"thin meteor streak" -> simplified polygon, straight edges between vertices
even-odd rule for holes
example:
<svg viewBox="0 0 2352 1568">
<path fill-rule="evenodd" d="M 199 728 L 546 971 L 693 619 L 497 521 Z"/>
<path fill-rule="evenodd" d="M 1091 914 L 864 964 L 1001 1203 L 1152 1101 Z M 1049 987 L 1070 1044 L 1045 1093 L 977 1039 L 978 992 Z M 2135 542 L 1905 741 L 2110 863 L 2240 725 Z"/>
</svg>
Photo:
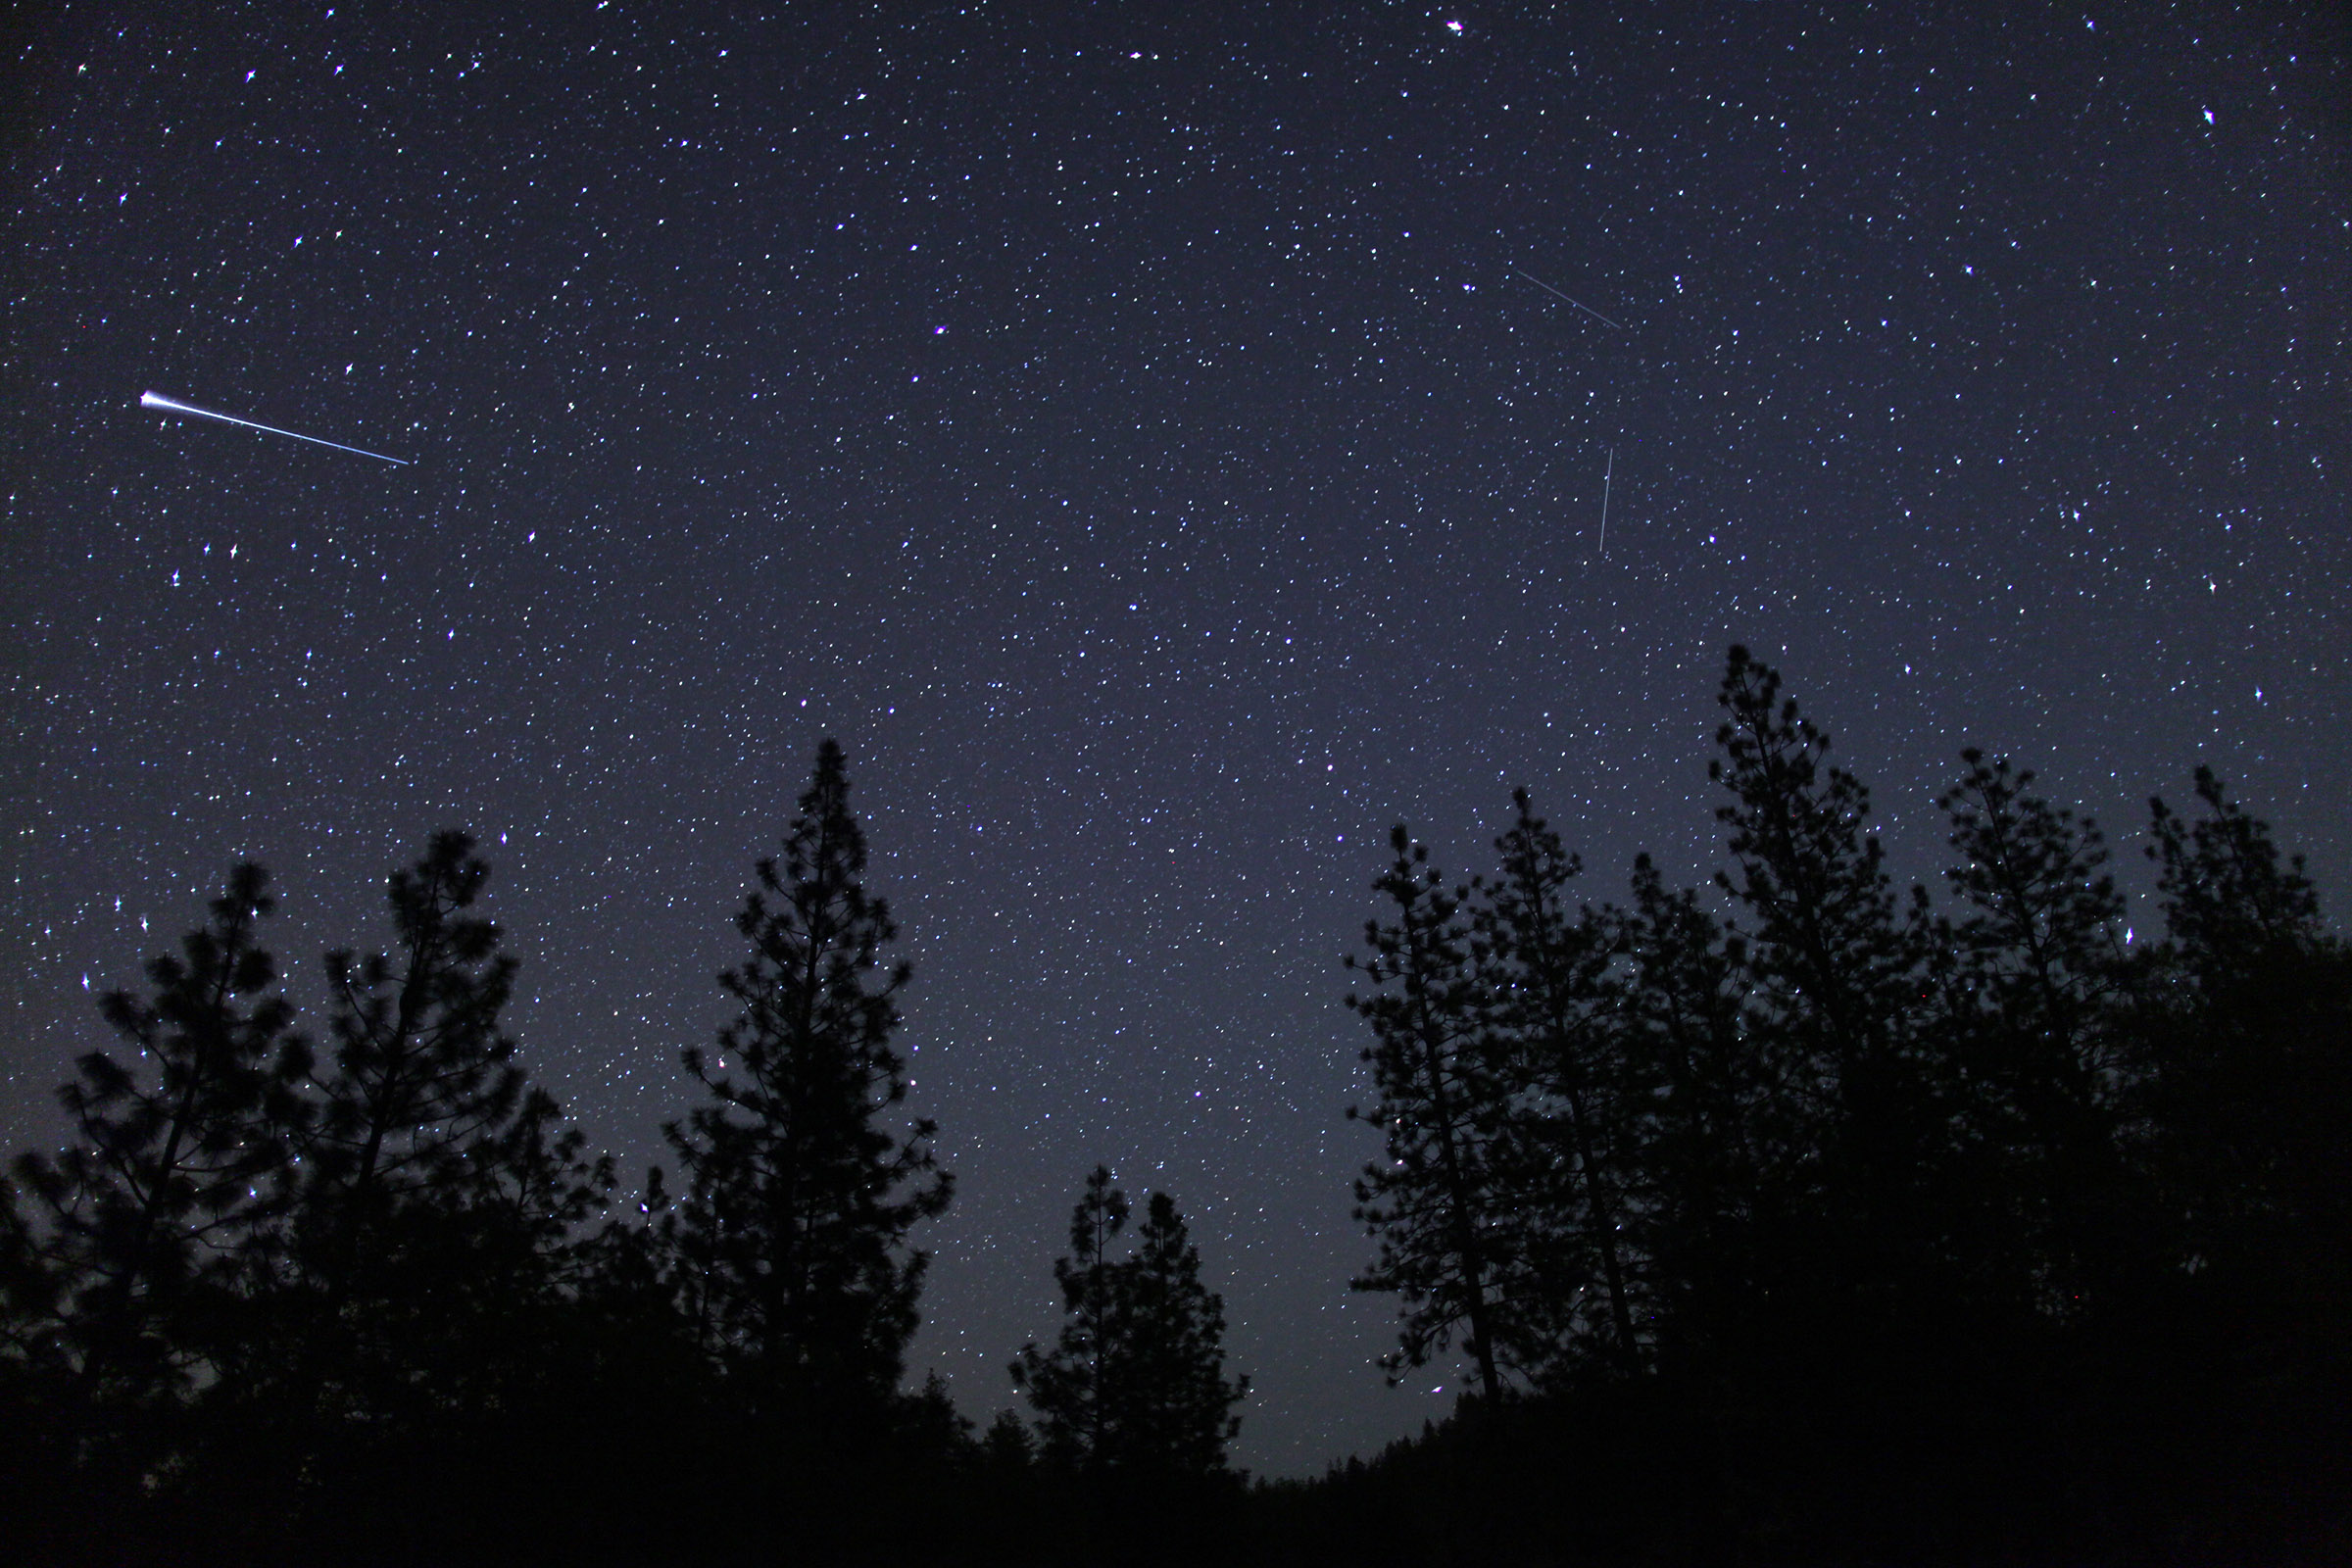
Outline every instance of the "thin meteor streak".
<svg viewBox="0 0 2352 1568">
<path fill-rule="evenodd" d="M 1599 537 L 1599 554 L 1605 558 L 1606 523 L 1611 480 L 1613 473 L 1613 446 L 1607 450 L 1607 461 L 1604 469 L 1604 494 L 1600 516 Z"/>
<path fill-rule="evenodd" d="M 1510 270 L 1521 277 L 1608 325 L 1619 330 L 1626 330 L 1622 323 L 1617 322 L 1598 312 L 1538 278 L 1514 267 Z"/>
<path fill-rule="evenodd" d="M 400 466 L 411 466 L 414 460 L 404 460 L 317 437 L 267 425 L 182 403 L 151 391 L 143 391 L 140 400 L 140 407 L 159 409 L 184 415 L 203 417 L 267 432 L 273 433 Z"/>
</svg>

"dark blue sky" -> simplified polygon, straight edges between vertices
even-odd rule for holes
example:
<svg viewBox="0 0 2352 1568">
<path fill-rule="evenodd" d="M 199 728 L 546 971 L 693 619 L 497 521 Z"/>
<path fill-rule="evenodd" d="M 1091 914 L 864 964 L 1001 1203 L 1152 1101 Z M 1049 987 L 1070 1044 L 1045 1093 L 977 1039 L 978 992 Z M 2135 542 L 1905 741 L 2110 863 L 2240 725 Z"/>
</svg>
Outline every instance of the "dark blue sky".
<svg viewBox="0 0 2352 1568">
<path fill-rule="evenodd" d="M 524 985 L 513 1021 L 530 1067 L 633 1166 L 688 1102 L 677 1053 L 714 1028 L 751 863 L 777 844 L 821 735 L 838 735 L 916 975 L 906 1037 L 960 1198 L 941 1223 L 918 1354 L 978 1417 L 1013 1401 L 1004 1363 L 1058 1320 L 1050 1264 L 1088 1168 L 1178 1196 L 1227 1301 L 1235 1365 L 1255 1379 L 1238 1457 L 1259 1471 L 1306 1473 L 1443 1413 L 1445 1373 L 1382 1389 L 1394 1302 L 1345 1290 L 1371 1248 L 1348 1221 L 1348 1179 L 1377 1145 L 1340 1113 L 1361 1092 L 1344 972 L 1391 821 L 1407 818 L 1467 875 L 1524 782 L 1614 898 L 1639 848 L 1692 881 L 1718 862 L 1705 766 L 1725 645 L 1756 647 L 1873 784 L 1901 874 L 1936 878 L 1934 798 L 1965 744 L 2013 754 L 2112 828 L 2134 877 L 2144 799 L 2210 761 L 2311 860 L 2333 910 L 2352 880 L 2352 553 L 2345 478 L 2352 141 L 2344 38 L 2299 7 L 1345 6 L 662 6 L 583 2 L 510 7 L 74 5 L 56 9 L 12 63 L 5 381 L 6 848 L 0 1102 L 11 1148 L 53 1136 L 47 1092 L 103 1034 L 87 992 L 131 982 L 241 856 L 276 871 L 296 999 L 315 1004 L 319 949 L 380 942 L 380 879 L 444 824 L 481 835 Z M 144 390 L 416 461 L 410 468 L 138 409 Z"/>
</svg>

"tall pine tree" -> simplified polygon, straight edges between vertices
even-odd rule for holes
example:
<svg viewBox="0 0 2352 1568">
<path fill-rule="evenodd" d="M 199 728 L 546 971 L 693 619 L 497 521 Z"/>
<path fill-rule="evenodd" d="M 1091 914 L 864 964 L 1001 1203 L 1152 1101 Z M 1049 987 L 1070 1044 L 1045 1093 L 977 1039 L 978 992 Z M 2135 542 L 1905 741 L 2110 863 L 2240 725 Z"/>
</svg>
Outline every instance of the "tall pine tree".
<svg viewBox="0 0 2352 1568">
<path fill-rule="evenodd" d="M 1249 1379 L 1223 1377 L 1223 1300 L 1200 1281 L 1200 1258 L 1171 1196 L 1151 1194 L 1132 1253 L 1115 1259 L 1109 1252 L 1130 1212 L 1105 1166 L 1096 1168 L 1071 1218 L 1072 1254 L 1054 1263 L 1068 1317 L 1053 1350 L 1025 1346 L 1011 1372 L 1039 1414 L 1047 1457 L 1073 1470 L 1137 1479 L 1195 1478 L 1223 1470 L 1226 1445 L 1241 1427 L 1231 1408 L 1248 1395 Z"/>
<path fill-rule="evenodd" d="M 1128 1427 L 1128 1461 L 1137 1467 L 1179 1476 L 1200 1476 L 1225 1468 L 1225 1445 L 1240 1434 L 1241 1418 L 1232 1411 L 1250 1393 L 1249 1376 L 1227 1379 L 1223 1374 L 1224 1301 L 1200 1280 L 1200 1257 L 1171 1195 L 1156 1191 L 1148 1198 L 1127 1283 L 1125 1320 L 1135 1366 L 1134 1416 Z"/>
<path fill-rule="evenodd" d="M 825 740 L 779 859 L 763 859 L 736 925 L 753 951 L 721 979 L 742 1009 L 721 1033 L 715 1054 L 690 1048 L 685 1063 L 713 1099 L 666 1130 L 688 1183 L 678 1238 L 706 1348 L 753 1411 L 877 1404 L 897 1387 L 927 1258 L 906 1244 L 912 1227 L 947 1208 L 953 1182 L 936 1164 L 929 1120 L 900 1134 L 882 1123 L 906 1095 L 904 1063 L 892 1045 L 908 965 L 882 956 L 897 933 L 884 902 L 864 890 L 865 839 L 849 807 L 846 765 L 839 745 Z"/>
<path fill-rule="evenodd" d="M 285 1293 L 304 1351 L 294 1362 L 294 1396 L 336 1418 L 380 1424 L 457 1400 L 456 1389 L 419 1382 L 420 1366 L 462 1366 L 480 1340 L 474 1318 L 495 1277 L 479 1224 L 505 1141 L 548 1129 L 547 1107 L 536 1106 L 517 1129 L 525 1083 L 500 1020 L 516 970 L 495 923 L 473 912 L 489 871 L 464 832 L 434 834 L 421 858 L 387 881 L 393 949 L 361 957 L 344 949 L 325 956 L 332 1062 L 315 1083 L 320 1111 L 307 1144 Z M 495 1287 L 513 1293 L 522 1282 L 500 1278 Z M 264 1356 L 256 1380 L 266 1377 L 275 1357 Z"/>
<path fill-rule="evenodd" d="M 1426 851 L 1400 824 L 1392 833 L 1393 861 L 1374 886 L 1392 905 L 1391 919 L 1366 922 L 1367 957 L 1346 959 L 1373 988 L 1347 1000 L 1375 1035 L 1362 1056 L 1372 1067 L 1378 1100 L 1361 1115 L 1385 1134 L 1386 1159 L 1367 1165 L 1355 1185 L 1356 1217 L 1380 1243 L 1379 1258 L 1351 1284 L 1357 1290 L 1396 1292 L 1400 1298 L 1400 1348 L 1383 1362 L 1393 1382 L 1463 1338 L 1483 1396 L 1499 1395 L 1505 1368 L 1533 1372 L 1549 1362 L 1553 1346 L 1545 1327 L 1550 1294 L 1541 1273 L 1537 1216 L 1519 1199 L 1512 1122 L 1515 1084 L 1496 1039 L 1492 997 L 1476 957 L 1464 888 L 1448 892 Z"/>
<path fill-rule="evenodd" d="M 1070 1220 L 1070 1254 L 1054 1262 L 1054 1277 L 1063 1294 L 1066 1319 L 1052 1351 L 1025 1345 L 1011 1368 L 1011 1376 L 1040 1417 L 1044 1457 L 1064 1468 L 1084 1470 L 1115 1449 L 1110 1433 L 1117 1418 L 1116 1379 L 1122 1330 L 1119 1262 L 1111 1247 L 1126 1225 L 1131 1206 L 1106 1166 L 1098 1166 L 1090 1175 Z"/>
<path fill-rule="evenodd" d="M 1534 1238 L 1552 1337 L 1575 1348 L 1597 1340 L 1604 1360 L 1626 1371 L 1639 1370 L 1642 1352 L 1635 1326 L 1625 1187 L 1636 1131 L 1623 1046 L 1605 980 L 1615 955 L 1615 936 L 1601 915 L 1570 905 L 1569 886 L 1582 867 L 1519 789 L 1514 792 L 1515 820 L 1495 845 L 1502 862 L 1475 916 L 1511 1077 L 1527 1087 L 1514 1104 L 1512 1150 L 1521 1201 L 1552 1222 Z"/>
<path fill-rule="evenodd" d="M 2145 959 L 2138 1052 L 2142 1101 L 2153 1122 L 2156 1171 L 2183 1221 L 2177 1245 L 2185 1260 L 2245 1301 L 2243 1335 L 2300 1345 L 2299 1354 L 2336 1357 L 2352 1311 L 2352 948 L 2327 930 L 2301 857 L 2282 857 L 2267 823 L 2242 809 L 2210 768 L 2194 774 L 2202 815 L 2185 821 L 2159 800 L 2150 802 L 2159 895 L 2167 916 L 2168 939 Z"/>
<path fill-rule="evenodd" d="M 153 994 L 108 993 L 101 1010 L 137 1056 L 127 1063 L 101 1050 L 80 1058 L 78 1078 L 59 1090 L 76 1140 L 54 1156 L 27 1152 L 16 1168 L 41 1218 L 26 1234 L 18 1291 L 41 1298 L 47 1322 L 29 1334 L 40 1361 L 71 1369 L 84 1396 L 144 1402 L 179 1392 L 234 1325 L 232 1291 L 238 1252 L 272 1217 L 271 1183 L 293 1155 L 290 1134 L 301 1118 L 293 1087 L 309 1064 L 271 956 L 258 942 L 258 923 L 273 909 L 266 871 L 249 863 L 235 868 L 206 926 L 185 936 L 179 956 L 161 955 L 147 965 Z"/>
<path fill-rule="evenodd" d="M 2088 1308 L 2097 1255 L 2114 1245 L 2118 1181 L 2119 990 L 2124 976 L 2123 901 L 2105 867 L 2108 855 L 2096 825 L 2030 792 L 2035 775 L 1970 748 L 1961 755 L 1969 772 L 1937 801 L 1952 824 L 1949 842 L 1961 859 L 1945 875 L 1967 907 L 1957 920 L 1939 928 L 1953 981 L 1945 1028 L 1969 1086 L 1964 1118 L 1982 1155 L 1978 1183 L 1990 1223 L 1975 1242 L 1980 1257 L 2008 1256 L 1995 1288 L 2018 1295 L 2037 1313 L 2068 1318 Z"/>
<path fill-rule="evenodd" d="M 1920 1027 L 1924 960 L 1916 923 L 1901 918 L 1877 836 L 1868 829 L 1869 792 L 1855 776 L 1826 761 L 1829 740 L 1781 691 L 1778 673 L 1735 645 L 1718 699 L 1726 713 L 1709 774 L 1735 798 L 1717 815 L 1730 829 L 1735 870 L 1717 879 L 1752 918 L 1746 948 L 1755 1004 L 1775 1056 L 1781 1102 L 1795 1120 L 1785 1146 L 1811 1177 L 1824 1221 L 1821 1253 L 1799 1265 L 1816 1286 L 1829 1286 L 1879 1333 L 1898 1333 L 1896 1295 L 1920 1296 L 1941 1248 L 1949 1169 L 1941 1063 Z"/>
<path fill-rule="evenodd" d="M 1715 1355 L 1741 1327 L 1759 1295 L 1761 1236 L 1779 1227 L 1767 1108 L 1776 1090 L 1748 1019 L 1745 945 L 1704 907 L 1693 890 L 1670 890 L 1646 854 L 1634 863 L 1633 906 L 1616 916 L 1625 969 L 1610 982 L 1630 1085 L 1643 1102 L 1630 1180 L 1636 1248 L 1646 1265 L 1660 1370 L 1678 1370 L 1693 1358 Z"/>
</svg>

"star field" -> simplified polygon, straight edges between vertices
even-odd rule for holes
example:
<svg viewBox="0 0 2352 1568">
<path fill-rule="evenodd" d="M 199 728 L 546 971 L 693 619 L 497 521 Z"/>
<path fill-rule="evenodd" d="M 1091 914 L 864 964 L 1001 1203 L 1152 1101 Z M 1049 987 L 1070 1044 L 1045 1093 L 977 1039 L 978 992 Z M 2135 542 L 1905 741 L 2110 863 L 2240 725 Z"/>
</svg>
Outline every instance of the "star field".
<svg viewBox="0 0 2352 1568">
<path fill-rule="evenodd" d="M 1856 18 L 1846 7 L 1339 6 L 644 6 L 580 0 L 484 15 L 345 5 L 61 6 L 13 62 L 4 507 L 8 855 L 0 1100 L 12 1151 L 56 1135 L 48 1092 L 106 1034 L 91 1002 L 189 925 L 238 857 L 276 873 L 275 948 L 314 1005 L 322 948 L 379 943 L 381 879 L 443 825 L 478 835 L 522 985 L 509 1020 L 530 1070 L 635 1170 L 689 1102 L 677 1053 L 713 1032 L 751 863 L 777 845 L 821 736 L 838 735 L 914 978 L 904 1039 L 959 1197 L 940 1223 L 912 1370 L 939 1369 L 976 1418 L 1015 1402 L 1004 1364 L 1058 1320 L 1051 1263 L 1087 1169 L 1177 1195 L 1228 1307 L 1230 1365 L 1253 1376 L 1238 1462 L 1303 1475 L 1450 1408 L 1448 1373 L 1384 1390 L 1394 1301 L 1345 1289 L 1371 1248 L 1348 1219 L 1348 1179 L 1378 1145 L 1341 1111 L 1363 1093 L 1342 969 L 1397 818 L 1467 876 L 1524 782 L 1613 899 L 1638 849 L 1689 881 L 1718 863 L 1705 768 L 1726 644 L 1772 660 L 1874 790 L 1899 873 L 1936 879 L 1935 797 L 1965 744 L 2012 754 L 2107 825 L 2135 889 L 2144 799 L 2212 762 L 2311 864 L 2332 911 L 2352 882 L 2352 554 L 2345 476 L 2352 151 L 2344 34 L 2294 7 L 1953 8 Z M 411 460 L 408 468 L 140 409 L 142 389 Z"/>
</svg>

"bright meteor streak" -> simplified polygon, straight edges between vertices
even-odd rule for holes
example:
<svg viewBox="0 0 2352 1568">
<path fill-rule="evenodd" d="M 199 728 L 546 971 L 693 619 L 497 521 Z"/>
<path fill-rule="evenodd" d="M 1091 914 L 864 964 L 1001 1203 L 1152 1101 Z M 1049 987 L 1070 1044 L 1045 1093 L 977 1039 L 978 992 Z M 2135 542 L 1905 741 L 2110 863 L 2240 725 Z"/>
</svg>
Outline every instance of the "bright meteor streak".
<svg viewBox="0 0 2352 1568">
<path fill-rule="evenodd" d="M 182 403 L 151 391 L 143 391 L 140 400 L 140 407 L 159 409 L 178 414 L 208 418 L 316 444 L 400 466 L 411 466 L 413 460 L 404 460 L 317 437 L 267 425 Z"/>
</svg>

